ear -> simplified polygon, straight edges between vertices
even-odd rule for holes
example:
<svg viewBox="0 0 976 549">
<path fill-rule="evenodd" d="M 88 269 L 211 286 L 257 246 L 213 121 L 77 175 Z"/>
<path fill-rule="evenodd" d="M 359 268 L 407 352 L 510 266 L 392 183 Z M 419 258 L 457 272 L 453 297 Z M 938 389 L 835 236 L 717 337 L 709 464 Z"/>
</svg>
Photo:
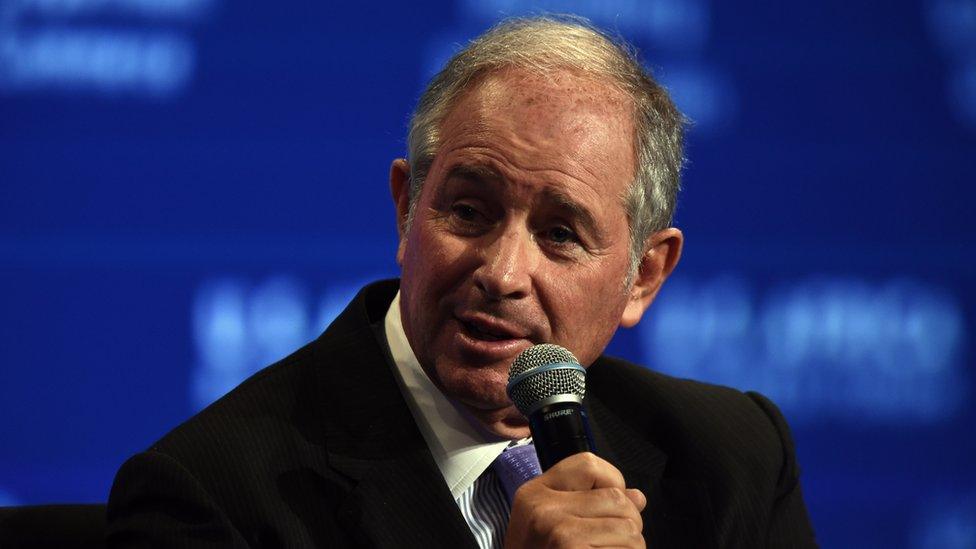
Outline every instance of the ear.
<svg viewBox="0 0 976 549">
<path fill-rule="evenodd" d="M 656 296 L 664 282 L 674 269 L 679 261 L 683 244 L 683 236 L 680 230 L 672 227 L 656 232 L 649 237 L 645 253 L 642 257 L 630 291 L 630 295 L 621 318 L 620 325 L 627 328 L 632 327 L 637 324 Z"/>
<path fill-rule="evenodd" d="M 398 264 L 402 264 L 406 241 L 406 227 L 409 210 L 410 180 L 410 168 L 406 159 L 398 158 L 393 161 L 390 171 L 390 189 L 396 211 L 396 220 L 399 239 L 396 260 Z"/>
</svg>

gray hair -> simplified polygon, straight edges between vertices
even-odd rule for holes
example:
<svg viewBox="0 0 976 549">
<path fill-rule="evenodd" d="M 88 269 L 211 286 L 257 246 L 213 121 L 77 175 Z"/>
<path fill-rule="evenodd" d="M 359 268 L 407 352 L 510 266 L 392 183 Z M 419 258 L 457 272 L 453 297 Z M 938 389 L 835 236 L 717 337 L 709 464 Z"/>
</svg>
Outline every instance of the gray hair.
<svg viewBox="0 0 976 549">
<path fill-rule="evenodd" d="M 410 172 L 410 206 L 407 224 L 412 222 L 417 199 L 440 144 L 440 126 L 459 97 L 486 74 L 508 68 L 519 68 L 542 74 L 569 69 L 607 81 L 633 100 L 635 118 L 636 174 L 624 200 L 630 226 L 631 246 L 631 276 L 635 274 L 644 251 L 645 240 L 654 232 L 668 227 L 672 224 L 680 183 L 680 172 L 683 162 L 683 134 L 685 119 L 677 109 L 664 88 L 654 81 L 637 59 L 633 49 L 624 42 L 600 31 L 581 18 L 565 16 L 506 19 L 474 40 L 449 60 L 447 64 L 432 80 L 422 95 L 411 120 L 408 139 Z"/>
</svg>

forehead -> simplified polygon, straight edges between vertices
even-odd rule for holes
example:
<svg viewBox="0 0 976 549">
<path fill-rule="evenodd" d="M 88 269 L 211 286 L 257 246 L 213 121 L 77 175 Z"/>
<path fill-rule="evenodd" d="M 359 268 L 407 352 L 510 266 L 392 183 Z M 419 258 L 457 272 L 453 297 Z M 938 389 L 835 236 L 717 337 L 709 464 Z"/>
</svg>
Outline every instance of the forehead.
<svg viewBox="0 0 976 549">
<path fill-rule="evenodd" d="M 618 89 L 593 78 L 566 71 L 556 71 L 541 75 L 518 69 L 508 69 L 484 76 L 457 101 L 441 125 L 441 145 L 435 162 L 463 161 L 464 157 L 475 157 L 474 163 L 489 163 L 500 171 L 526 177 L 550 178 L 553 183 L 581 183 L 600 193 L 620 194 L 633 179 L 635 164 L 633 105 L 631 99 Z"/>
</svg>

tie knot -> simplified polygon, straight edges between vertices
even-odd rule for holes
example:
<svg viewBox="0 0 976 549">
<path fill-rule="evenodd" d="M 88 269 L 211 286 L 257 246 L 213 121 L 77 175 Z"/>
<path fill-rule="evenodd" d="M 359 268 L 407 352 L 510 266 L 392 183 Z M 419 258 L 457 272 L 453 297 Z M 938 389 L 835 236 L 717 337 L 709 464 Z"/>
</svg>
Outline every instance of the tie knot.
<svg viewBox="0 0 976 549">
<path fill-rule="evenodd" d="M 533 443 L 506 448 L 496 459 L 491 466 L 497 475 L 511 504 L 515 491 L 525 482 L 541 474 L 541 469 Z"/>
</svg>

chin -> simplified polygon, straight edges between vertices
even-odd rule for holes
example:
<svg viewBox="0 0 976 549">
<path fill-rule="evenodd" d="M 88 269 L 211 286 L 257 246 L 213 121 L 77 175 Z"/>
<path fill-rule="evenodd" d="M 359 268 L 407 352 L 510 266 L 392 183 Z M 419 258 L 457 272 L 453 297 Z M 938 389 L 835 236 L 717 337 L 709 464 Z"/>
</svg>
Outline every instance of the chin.
<svg viewBox="0 0 976 549">
<path fill-rule="evenodd" d="M 471 370 L 462 368 L 448 367 L 446 372 L 439 372 L 442 388 L 446 395 L 474 409 L 486 411 L 503 409 L 513 406 L 506 392 L 507 380 L 507 371 L 502 373 L 492 369 L 483 369 Z"/>
</svg>

